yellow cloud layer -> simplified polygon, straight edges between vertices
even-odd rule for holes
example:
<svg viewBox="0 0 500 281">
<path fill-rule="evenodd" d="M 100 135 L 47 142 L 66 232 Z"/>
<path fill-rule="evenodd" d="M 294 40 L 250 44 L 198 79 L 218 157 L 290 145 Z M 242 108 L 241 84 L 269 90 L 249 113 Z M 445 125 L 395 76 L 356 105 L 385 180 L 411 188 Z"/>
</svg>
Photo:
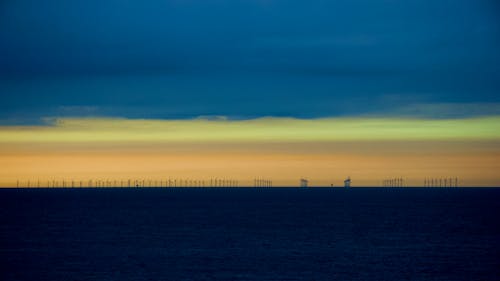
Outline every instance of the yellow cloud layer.
<svg viewBox="0 0 500 281">
<path fill-rule="evenodd" d="M 101 119 L 92 118 L 74 119 L 69 118 L 55 119 L 51 126 L 32 126 L 0 127 L 0 142 L 131 142 L 198 141 L 202 142 L 223 141 L 244 141 L 248 142 L 259 141 L 271 142 L 294 141 L 341 141 L 364 140 L 485 140 L 500 139 L 500 116 L 479 118 L 437 120 L 421 119 L 342 118 L 306 119 L 280 118 L 265 118 L 233 121 L 229 120 L 208 120 L 204 119 L 184 120 L 155 120 Z"/>
</svg>

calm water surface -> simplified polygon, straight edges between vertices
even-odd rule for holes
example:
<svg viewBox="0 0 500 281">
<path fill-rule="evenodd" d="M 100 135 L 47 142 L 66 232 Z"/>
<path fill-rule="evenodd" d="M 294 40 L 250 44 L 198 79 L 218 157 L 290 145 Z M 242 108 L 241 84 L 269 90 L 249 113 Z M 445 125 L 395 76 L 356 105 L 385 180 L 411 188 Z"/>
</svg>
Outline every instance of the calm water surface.
<svg viewBox="0 0 500 281">
<path fill-rule="evenodd" d="M 500 280 L 500 189 L 380 189 L 376 188 L 340 189 L 239 189 L 0 189 L 0 280 Z"/>
</svg>

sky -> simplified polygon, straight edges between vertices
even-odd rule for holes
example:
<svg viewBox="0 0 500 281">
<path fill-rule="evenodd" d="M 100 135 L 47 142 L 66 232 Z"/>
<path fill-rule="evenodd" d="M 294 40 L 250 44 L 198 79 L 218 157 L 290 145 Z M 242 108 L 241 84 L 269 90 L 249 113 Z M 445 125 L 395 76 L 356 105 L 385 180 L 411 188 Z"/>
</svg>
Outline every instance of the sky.
<svg viewBox="0 0 500 281">
<path fill-rule="evenodd" d="M 278 185 L 297 185 L 300 177 L 307 177 L 316 185 L 340 185 L 345 177 L 352 176 L 354 185 L 378 185 L 386 177 L 403 177 L 416 186 L 428 177 L 460 177 L 464 186 L 499 186 L 500 178 L 495 172 L 500 169 L 500 94 L 500 6 L 497 1 L 355 0 L 346 1 L 186 0 L 119 1 L 115 0 L 37 1 L 7 0 L 0 3 L 0 162 L 2 166 L 0 186 L 9 186 L 18 179 L 106 178 L 110 179 L 183 177 L 190 178 L 232 177 L 250 184 L 255 177 L 273 178 Z"/>
</svg>

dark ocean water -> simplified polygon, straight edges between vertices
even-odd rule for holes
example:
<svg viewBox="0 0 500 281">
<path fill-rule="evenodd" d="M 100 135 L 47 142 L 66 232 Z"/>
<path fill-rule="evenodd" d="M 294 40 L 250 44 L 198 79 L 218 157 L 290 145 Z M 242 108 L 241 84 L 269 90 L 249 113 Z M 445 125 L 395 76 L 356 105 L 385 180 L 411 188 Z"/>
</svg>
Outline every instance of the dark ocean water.
<svg viewBox="0 0 500 281">
<path fill-rule="evenodd" d="M 477 280 L 500 280 L 500 189 L 380 189 L 376 188 L 342 189 L 241 189 L 0 189 L 0 280 Z"/>
</svg>

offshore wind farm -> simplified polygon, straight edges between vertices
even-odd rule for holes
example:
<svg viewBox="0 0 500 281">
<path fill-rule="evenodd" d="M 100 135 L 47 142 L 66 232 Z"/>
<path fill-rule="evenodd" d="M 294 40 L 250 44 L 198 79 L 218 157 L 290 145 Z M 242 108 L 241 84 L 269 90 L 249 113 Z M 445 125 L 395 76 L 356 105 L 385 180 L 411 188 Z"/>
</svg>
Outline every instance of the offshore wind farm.
<svg viewBox="0 0 500 281">
<path fill-rule="evenodd" d="M 45 182 L 38 180 L 17 180 L 15 184 L 7 187 L 26 188 L 236 188 L 240 187 L 269 188 L 273 187 L 286 188 L 293 188 L 298 187 L 302 188 L 315 187 L 343 187 L 348 188 L 356 186 L 351 185 L 351 178 L 349 177 L 345 180 L 343 185 L 331 183 L 330 185 L 310 185 L 310 179 L 299 178 L 297 186 L 283 185 L 274 185 L 273 179 L 266 179 L 258 177 L 253 179 L 253 185 L 251 180 L 242 181 L 234 179 L 222 178 L 192 179 L 166 178 L 165 180 L 139 179 L 116 180 L 110 179 L 98 179 L 76 180 L 67 179 L 63 180 L 50 180 Z M 358 187 L 378 187 L 391 188 L 414 187 L 424 187 L 455 188 L 459 187 L 459 181 L 458 177 L 452 178 L 425 178 L 422 185 L 414 185 L 410 186 L 406 183 L 408 179 L 400 177 L 400 178 L 383 179 L 380 186 L 357 186 Z"/>
</svg>

